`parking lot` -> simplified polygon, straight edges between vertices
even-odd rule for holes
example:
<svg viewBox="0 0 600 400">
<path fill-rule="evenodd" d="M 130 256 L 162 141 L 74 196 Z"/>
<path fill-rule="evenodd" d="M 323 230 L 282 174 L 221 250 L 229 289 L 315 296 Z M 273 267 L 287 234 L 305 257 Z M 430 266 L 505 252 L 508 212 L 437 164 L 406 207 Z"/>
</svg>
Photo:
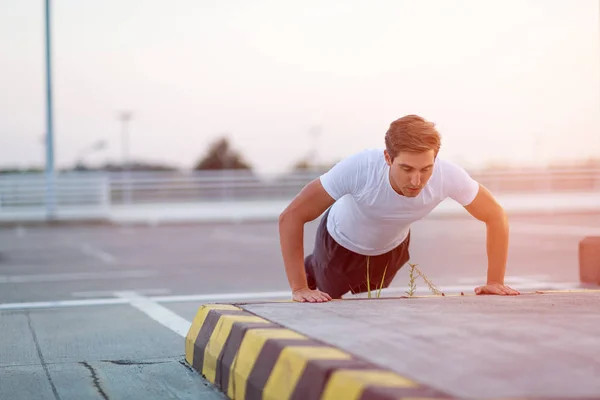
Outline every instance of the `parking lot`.
<svg viewBox="0 0 600 400">
<path fill-rule="evenodd" d="M 189 224 L 157 226 L 96 226 L 14 227 L 0 229 L 0 336 L 4 340 L 0 352 L 0 399 L 88 399 L 144 398 L 211 399 L 224 398 L 184 363 L 184 334 L 202 302 L 289 298 L 287 282 L 281 260 L 277 227 L 275 221 L 234 224 Z M 511 217 L 511 239 L 507 283 L 523 291 L 541 289 L 578 287 L 578 243 L 585 235 L 599 235 L 600 215 Z M 485 226 L 478 221 L 461 218 L 429 218 L 414 225 L 411 240 L 411 260 L 444 292 L 472 291 L 475 286 L 484 283 L 486 271 Z M 403 268 L 385 295 L 396 296 L 408 289 L 408 270 Z M 317 220 L 306 227 L 305 252 L 311 251 Z M 428 287 L 421 281 L 417 281 L 417 294 L 428 294 Z"/>
</svg>

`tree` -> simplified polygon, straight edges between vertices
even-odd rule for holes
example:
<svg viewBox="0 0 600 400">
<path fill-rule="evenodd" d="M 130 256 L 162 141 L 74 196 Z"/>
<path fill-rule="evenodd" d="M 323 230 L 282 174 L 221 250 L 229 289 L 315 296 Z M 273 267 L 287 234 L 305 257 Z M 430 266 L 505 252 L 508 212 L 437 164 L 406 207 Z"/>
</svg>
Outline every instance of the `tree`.
<svg viewBox="0 0 600 400">
<path fill-rule="evenodd" d="M 303 157 L 305 158 L 301 158 L 292 165 L 291 169 L 292 173 L 297 172 L 315 171 L 321 173 L 327 171 L 340 161 L 335 161 L 332 163 L 312 163 L 308 157 Z"/>
<path fill-rule="evenodd" d="M 33 166 L 29 167 L 22 168 L 18 167 L 4 167 L 0 168 L 0 174 L 4 175 L 15 174 L 39 174 L 44 172 L 44 168 L 42 167 Z"/>
<path fill-rule="evenodd" d="M 240 154 L 231 147 L 229 139 L 225 137 L 221 137 L 211 144 L 205 156 L 196 163 L 193 170 L 212 170 L 235 169 L 251 169 L 251 167 L 248 163 L 244 161 Z"/>
<path fill-rule="evenodd" d="M 302 171 L 309 170 L 312 166 L 310 162 L 306 159 L 304 158 L 299 160 L 292 166 L 292 170 L 295 171 Z"/>
</svg>

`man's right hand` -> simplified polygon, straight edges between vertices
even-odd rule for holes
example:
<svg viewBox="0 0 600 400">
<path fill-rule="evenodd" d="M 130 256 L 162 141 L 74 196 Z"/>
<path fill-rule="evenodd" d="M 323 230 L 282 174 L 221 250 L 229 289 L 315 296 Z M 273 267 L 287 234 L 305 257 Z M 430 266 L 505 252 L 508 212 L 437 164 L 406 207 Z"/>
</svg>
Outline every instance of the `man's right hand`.
<svg viewBox="0 0 600 400">
<path fill-rule="evenodd" d="M 293 292 L 293 300 L 299 302 L 327 302 L 333 300 L 327 293 L 316 290 L 312 290 L 308 288 L 302 288 L 304 289 L 299 289 Z"/>
</svg>

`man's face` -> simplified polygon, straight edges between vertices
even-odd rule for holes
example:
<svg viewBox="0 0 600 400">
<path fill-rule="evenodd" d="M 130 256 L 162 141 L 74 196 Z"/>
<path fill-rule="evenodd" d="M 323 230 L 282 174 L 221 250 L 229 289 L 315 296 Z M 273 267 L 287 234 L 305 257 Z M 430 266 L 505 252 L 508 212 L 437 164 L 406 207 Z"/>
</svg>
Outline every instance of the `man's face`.
<svg viewBox="0 0 600 400">
<path fill-rule="evenodd" d="M 419 194 L 430 178 L 432 174 L 435 160 L 434 149 L 428 151 L 419 153 L 407 152 L 401 152 L 392 161 L 390 156 L 385 150 L 385 157 L 386 161 L 390 167 L 390 181 L 395 191 L 407 197 L 415 197 Z"/>
</svg>

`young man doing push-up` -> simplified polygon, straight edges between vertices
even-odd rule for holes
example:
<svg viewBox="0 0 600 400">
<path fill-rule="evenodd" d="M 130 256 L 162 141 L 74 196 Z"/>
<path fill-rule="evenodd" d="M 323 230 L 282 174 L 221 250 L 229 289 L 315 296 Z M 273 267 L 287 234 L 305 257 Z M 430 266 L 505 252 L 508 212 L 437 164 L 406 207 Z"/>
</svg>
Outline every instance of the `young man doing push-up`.
<svg viewBox="0 0 600 400">
<path fill-rule="evenodd" d="M 454 163 L 437 157 L 442 142 L 434 124 L 416 115 L 407 115 L 391 123 L 385 135 L 385 149 L 370 149 L 359 152 L 344 159 L 318 178 L 307 184 L 279 216 L 280 242 L 284 265 L 294 300 L 302 302 L 322 302 L 341 297 L 348 292 L 361 293 L 366 291 L 366 265 L 368 256 L 370 281 L 379 285 L 384 277 L 383 287 L 387 288 L 399 270 L 409 259 L 410 228 L 412 223 L 423 218 L 446 198 L 451 198 L 459 203 L 475 218 L 487 225 L 487 248 L 488 264 L 486 285 L 475 287 L 475 294 L 516 295 L 520 293 L 504 284 L 509 238 L 508 222 L 504 211 L 488 190 L 470 177 L 465 170 Z M 305 224 L 323 215 L 316 233 L 313 253 L 304 258 L 303 240 Z"/>
</svg>

